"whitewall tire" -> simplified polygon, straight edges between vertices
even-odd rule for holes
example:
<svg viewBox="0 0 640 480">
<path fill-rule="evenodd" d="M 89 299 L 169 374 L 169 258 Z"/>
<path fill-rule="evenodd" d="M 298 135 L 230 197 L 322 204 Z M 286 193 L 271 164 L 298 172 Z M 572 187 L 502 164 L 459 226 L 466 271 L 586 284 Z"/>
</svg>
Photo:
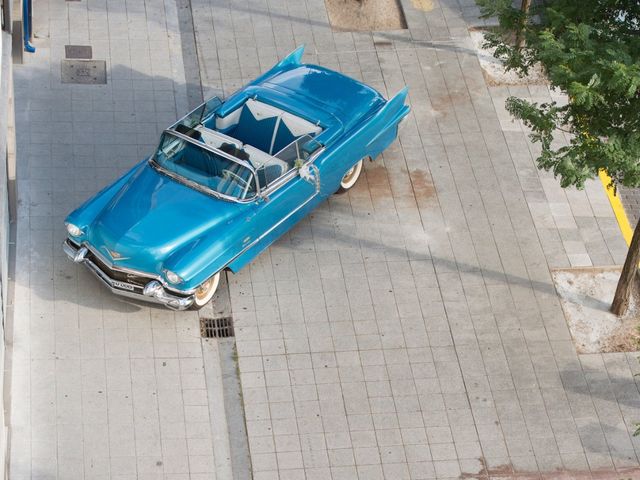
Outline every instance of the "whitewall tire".
<svg viewBox="0 0 640 480">
<path fill-rule="evenodd" d="M 192 308 L 197 310 L 203 307 L 210 302 L 216 291 L 219 285 L 221 272 L 218 272 L 200 285 L 196 290 L 194 297 L 194 301 L 192 305 Z"/>
<path fill-rule="evenodd" d="M 342 178 L 339 189 L 338 189 L 337 193 L 343 193 L 351 189 L 357 182 L 359 178 L 362 171 L 364 162 L 364 158 L 357 162 L 354 166 L 347 171 Z"/>
</svg>

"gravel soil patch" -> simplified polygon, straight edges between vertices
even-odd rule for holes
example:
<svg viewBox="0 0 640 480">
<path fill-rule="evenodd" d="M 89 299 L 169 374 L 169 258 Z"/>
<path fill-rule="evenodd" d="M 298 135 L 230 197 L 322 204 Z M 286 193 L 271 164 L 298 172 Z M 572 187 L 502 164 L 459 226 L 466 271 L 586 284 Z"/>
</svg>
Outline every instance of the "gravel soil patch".
<svg viewBox="0 0 640 480">
<path fill-rule="evenodd" d="M 579 353 L 597 353 L 631 351 L 638 351 L 640 346 L 638 332 L 638 312 L 637 291 L 632 300 L 628 313 L 622 317 L 618 317 L 609 311 L 620 274 L 620 267 L 598 267 L 596 268 L 582 268 L 555 270 L 552 274 L 556 289 L 560 297 L 563 310 L 576 348 Z"/>
<path fill-rule="evenodd" d="M 407 27 L 403 12 L 398 0 L 325 0 L 327 10 L 332 28 L 339 31 L 366 31 L 397 30 L 406 29 Z"/>
</svg>

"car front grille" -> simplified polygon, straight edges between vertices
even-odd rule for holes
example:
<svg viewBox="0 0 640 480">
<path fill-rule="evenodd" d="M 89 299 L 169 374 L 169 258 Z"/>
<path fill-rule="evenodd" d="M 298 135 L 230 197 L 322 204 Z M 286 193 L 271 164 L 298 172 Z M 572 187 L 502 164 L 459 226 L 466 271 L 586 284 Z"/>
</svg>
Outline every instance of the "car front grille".
<svg viewBox="0 0 640 480">
<path fill-rule="evenodd" d="M 103 273 L 113 280 L 130 284 L 143 288 L 146 284 L 154 279 L 154 277 L 148 276 L 143 276 L 113 269 L 108 265 L 99 257 L 93 251 L 89 250 L 86 258 L 96 265 Z"/>
</svg>

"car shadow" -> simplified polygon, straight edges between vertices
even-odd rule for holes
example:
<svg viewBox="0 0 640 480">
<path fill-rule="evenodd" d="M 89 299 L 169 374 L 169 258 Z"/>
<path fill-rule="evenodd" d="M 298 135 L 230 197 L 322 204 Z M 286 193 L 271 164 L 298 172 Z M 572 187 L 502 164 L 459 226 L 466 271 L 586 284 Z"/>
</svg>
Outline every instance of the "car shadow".
<svg viewBox="0 0 640 480">
<path fill-rule="evenodd" d="M 358 238 L 335 229 L 313 224 L 313 235 L 316 240 L 325 241 L 331 240 L 336 241 L 347 247 L 360 246 L 365 250 L 374 250 L 385 251 L 398 258 L 415 259 L 426 259 L 448 271 L 463 272 L 489 280 L 493 283 L 497 282 L 530 288 L 546 294 L 557 294 L 553 284 L 534 280 L 505 272 L 482 268 L 453 260 L 431 255 L 428 244 L 425 243 L 425 251 L 386 245 L 366 238 Z M 352 217 L 366 219 L 365 215 L 354 212 Z"/>
<path fill-rule="evenodd" d="M 64 218 L 69 213 L 153 152 L 162 131 L 197 102 L 197 97 L 188 101 L 185 91 L 189 86 L 161 76 L 153 76 L 122 66 L 106 69 L 107 84 L 93 85 L 55 83 L 50 80 L 50 72 L 36 64 L 14 68 L 17 143 L 18 213 L 15 225 L 16 251 L 14 278 L 14 291 L 28 290 L 33 301 L 41 310 L 57 304 L 109 310 L 126 313 L 147 308 L 164 310 L 163 306 L 112 295 L 86 268 L 72 262 L 62 251 L 62 244 L 66 236 Z M 182 105 L 180 112 L 175 104 Z M 57 117 L 60 122 L 50 122 Z"/>
</svg>

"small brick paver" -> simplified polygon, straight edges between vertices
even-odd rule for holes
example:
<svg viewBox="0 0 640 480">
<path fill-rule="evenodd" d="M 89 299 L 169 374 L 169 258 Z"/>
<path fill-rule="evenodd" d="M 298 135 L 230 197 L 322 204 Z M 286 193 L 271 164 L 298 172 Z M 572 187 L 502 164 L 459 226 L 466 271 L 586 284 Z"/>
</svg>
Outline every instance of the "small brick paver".
<svg viewBox="0 0 640 480">
<path fill-rule="evenodd" d="M 196 314 L 124 305 L 102 289 L 86 272 L 67 261 L 60 249 L 65 213 L 149 153 L 158 136 L 199 95 L 198 76 L 206 95 L 230 93 L 301 44 L 306 44 L 305 60 L 335 68 L 367 82 L 388 96 L 409 85 L 412 112 L 399 137 L 376 163 L 367 163 L 361 182 L 348 194 L 331 198 L 229 282 L 253 479 L 313 479 L 540 478 L 639 477 L 640 439 L 630 436 L 640 415 L 636 353 L 576 355 L 550 275 L 551 268 L 622 263 L 627 249 L 600 183 L 590 181 L 583 191 L 561 189 L 552 175 L 535 169 L 536 147 L 502 107 L 509 94 L 547 100 L 554 98 L 545 86 L 487 87 L 466 28 L 479 22 L 473 0 L 401 1 L 409 30 L 374 33 L 332 32 L 323 1 L 191 0 L 197 52 L 182 42 L 174 0 L 38 3 L 36 53 L 15 69 L 20 204 L 18 221 L 11 405 L 11 478 L 118 478 L 211 479 L 215 465 L 209 412 L 223 411 L 208 398 Z M 107 86 L 60 85 L 59 64 L 67 44 L 92 45 L 94 58 L 107 60 Z"/>
<path fill-rule="evenodd" d="M 69 261 L 60 248 L 65 235 L 63 219 L 72 209 L 152 152 L 161 131 L 187 110 L 187 99 L 177 24 L 177 7 L 172 1 L 154 0 L 143 1 L 73 2 L 35 1 L 35 54 L 24 54 L 25 64 L 14 66 L 18 157 L 18 209 L 13 333 L 10 412 L 11 440 L 9 471 L 11 480 L 42 479 L 215 479 L 214 454 L 198 318 L 195 313 L 178 314 L 153 307 L 128 305 L 115 299 L 88 272 Z M 60 62 L 67 44 L 92 45 L 93 58 L 107 61 L 107 85 L 73 85 L 60 82 Z"/>
<path fill-rule="evenodd" d="M 408 478 L 507 477 L 523 474 L 592 475 L 638 467 L 638 440 L 630 436 L 632 419 L 640 417 L 640 394 L 630 374 L 639 369 L 634 354 L 576 355 L 550 276 L 550 268 L 621 263 L 627 251 L 601 184 L 594 180 L 582 191 L 562 189 L 550 173 L 538 171 L 533 160 L 536 153 L 521 125 L 513 122 L 503 105 L 509 94 L 547 100 L 555 98 L 546 87 L 487 87 L 467 33 L 469 23 L 478 24 L 474 3 L 451 0 L 429 3 L 428 12 L 415 9 L 424 2 L 401 1 L 410 29 L 396 32 L 333 32 L 329 26 L 323 0 L 242 3 L 213 0 L 192 0 L 202 82 L 210 92 L 231 92 L 254 76 L 256 60 L 262 72 L 299 44 L 306 44 L 305 60 L 334 68 L 366 81 L 389 96 L 408 84 L 412 111 L 399 139 L 374 163 L 368 164 L 358 186 L 349 195 L 332 198 L 230 282 L 254 478 Z M 629 395 L 629 402 L 618 401 L 617 388 Z M 605 367 L 616 358 L 617 374 Z"/>
</svg>

